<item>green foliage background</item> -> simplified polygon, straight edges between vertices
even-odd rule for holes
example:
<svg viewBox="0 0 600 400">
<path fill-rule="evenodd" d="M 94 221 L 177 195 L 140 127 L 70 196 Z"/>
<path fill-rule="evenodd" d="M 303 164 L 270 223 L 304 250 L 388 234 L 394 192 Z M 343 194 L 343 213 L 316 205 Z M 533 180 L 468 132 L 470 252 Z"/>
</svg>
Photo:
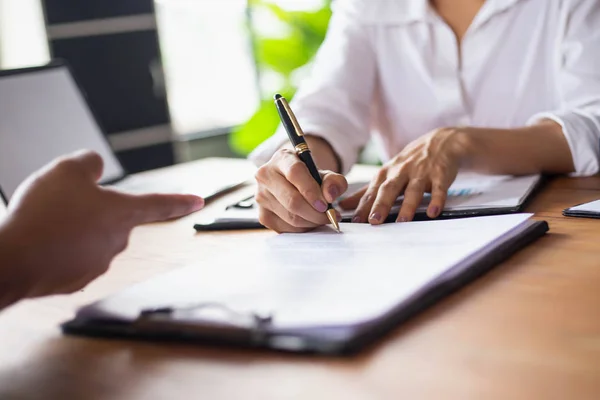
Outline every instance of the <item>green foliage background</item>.
<svg viewBox="0 0 600 400">
<path fill-rule="evenodd" d="M 278 91 L 288 99 L 292 98 L 297 89 L 292 82 L 293 73 L 311 61 L 324 39 L 331 15 L 330 6 L 331 0 L 323 0 L 323 7 L 310 11 L 287 11 L 273 3 L 263 0 L 248 0 L 248 28 L 252 43 L 258 76 L 259 83 L 260 76 L 266 72 L 276 73 L 284 84 Z M 260 88 L 261 99 L 260 106 L 254 115 L 243 125 L 235 129 L 230 136 L 230 147 L 236 152 L 242 155 L 246 155 L 275 132 L 279 124 L 279 118 L 272 99 L 274 93 L 267 93 L 264 89 Z M 280 21 L 288 27 L 285 37 L 273 37 L 263 36 L 255 23 L 253 16 L 257 11 L 269 12 Z"/>
</svg>

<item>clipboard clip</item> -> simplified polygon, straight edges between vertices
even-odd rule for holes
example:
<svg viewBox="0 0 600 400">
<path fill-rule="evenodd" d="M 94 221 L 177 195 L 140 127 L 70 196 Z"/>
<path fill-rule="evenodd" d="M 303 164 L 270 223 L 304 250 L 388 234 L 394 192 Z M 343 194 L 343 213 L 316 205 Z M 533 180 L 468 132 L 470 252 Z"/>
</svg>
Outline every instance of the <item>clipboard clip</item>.
<svg viewBox="0 0 600 400">
<path fill-rule="evenodd" d="M 213 302 L 204 302 L 200 303 L 174 307 L 170 306 L 144 309 L 140 312 L 139 321 L 156 321 L 164 322 L 191 321 L 219 327 L 228 327 L 249 332 L 253 343 L 258 344 L 263 344 L 269 333 L 274 318 L 272 314 L 263 315 L 256 312 L 248 312 L 236 310 L 224 304 Z M 198 314 L 205 312 L 207 315 L 203 317 Z"/>
<path fill-rule="evenodd" d="M 253 195 L 251 196 L 243 199 L 234 204 L 227 206 L 226 209 L 227 210 L 234 208 L 241 209 L 250 209 L 254 208 L 255 204 L 255 196 Z"/>
</svg>

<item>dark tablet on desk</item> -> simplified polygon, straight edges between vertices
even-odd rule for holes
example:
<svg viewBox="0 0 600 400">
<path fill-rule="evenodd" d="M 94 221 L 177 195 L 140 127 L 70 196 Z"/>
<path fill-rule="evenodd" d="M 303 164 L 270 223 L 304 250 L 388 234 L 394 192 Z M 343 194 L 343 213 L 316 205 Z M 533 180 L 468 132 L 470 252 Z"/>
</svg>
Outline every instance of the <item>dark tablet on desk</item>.
<svg viewBox="0 0 600 400">
<path fill-rule="evenodd" d="M 563 215 L 571 217 L 576 217 L 591 218 L 600 219 L 600 199 L 592 202 L 586 203 L 569 208 L 568 208 L 563 211 Z"/>
</svg>

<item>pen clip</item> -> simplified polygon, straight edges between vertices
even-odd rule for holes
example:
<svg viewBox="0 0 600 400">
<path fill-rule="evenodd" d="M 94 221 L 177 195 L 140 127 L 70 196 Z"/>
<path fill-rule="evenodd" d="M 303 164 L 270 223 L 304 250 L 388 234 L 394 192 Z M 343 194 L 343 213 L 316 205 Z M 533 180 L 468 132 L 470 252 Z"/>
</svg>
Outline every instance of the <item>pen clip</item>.
<svg viewBox="0 0 600 400">
<path fill-rule="evenodd" d="M 304 133 L 295 115 L 291 109 L 288 102 L 287 101 L 284 97 L 279 97 L 276 101 L 280 102 L 284 108 L 294 128 L 296 135 L 302 137 L 304 136 Z"/>
</svg>

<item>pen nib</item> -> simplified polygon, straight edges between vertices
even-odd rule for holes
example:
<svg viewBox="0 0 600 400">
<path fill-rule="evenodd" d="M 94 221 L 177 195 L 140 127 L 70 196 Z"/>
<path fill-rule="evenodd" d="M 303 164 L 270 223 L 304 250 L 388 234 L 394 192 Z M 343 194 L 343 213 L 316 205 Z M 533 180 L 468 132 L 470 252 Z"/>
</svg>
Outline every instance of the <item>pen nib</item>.
<svg viewBox="0 0 600 400">
<path fill-rule="evenodd" d="M 337 220 L 337 216 L 336 211 L 332 208 L 330 208 L 326 213 L 332 225 L 336 231 L 336 232 L 341 233 L 341 230 L 339 224 Z"/>
</svg>

